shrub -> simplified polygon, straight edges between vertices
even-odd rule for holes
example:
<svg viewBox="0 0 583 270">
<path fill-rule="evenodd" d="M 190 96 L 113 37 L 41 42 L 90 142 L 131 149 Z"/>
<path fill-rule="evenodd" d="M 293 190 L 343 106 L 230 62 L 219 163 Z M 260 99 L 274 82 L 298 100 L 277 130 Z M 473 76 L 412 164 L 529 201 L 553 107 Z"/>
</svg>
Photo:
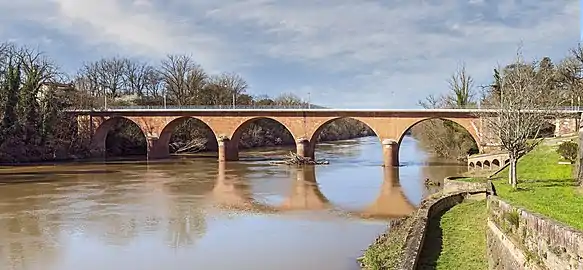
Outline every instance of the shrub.
<svg viewBox="0 0 583 270">
<path fill-rule="evenodd" d="M 556 151 L 565 159 L 571 162 L 573 162 L 577 159 L 578 151 L 578 144 L 572 141 L 561 143 Z"/>
</svg>

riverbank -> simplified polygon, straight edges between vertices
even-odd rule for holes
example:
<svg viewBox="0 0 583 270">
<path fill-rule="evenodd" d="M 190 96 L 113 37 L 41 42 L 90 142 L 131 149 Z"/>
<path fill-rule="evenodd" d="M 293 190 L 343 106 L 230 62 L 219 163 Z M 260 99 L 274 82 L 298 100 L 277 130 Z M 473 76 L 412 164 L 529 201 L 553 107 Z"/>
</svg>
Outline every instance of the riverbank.
<svg viewBox="0 0 583 270">
<path fill-rule="evenodd" d="M 507 183 L 508 168 L 499 172 L 492 179 L 499 197 L 517 206 L 522 207 L 560 221 L 579 229 L 583 226 L 583 200 L 572 177 L 573 166 L 559 163 L 560 157 L 556 150 L 559 145 L 553 140 L 542 143 L 518 161 L 519 190 L 513 190 Z M 421 267 L 440 269 L 484 269 L 488 268 L 486 237 L 488 215 L 485 200 L 475 202 L 464 202 L 451 208 L 445 212 L 430 219 L 427 225 L 426 244 L 418 261 Z M 366 254 L 363 261 L 372 262 L 367 269 L 390 269 L 396 259 L 395 255 L 406 251 L 399 249 L 405 241 L 399 236 L 383 245 L 376 242 Z M 476 183 L 487 183 L 487 177 L 475 177 L 457 178 L 455 180 Z M 402 229 L 398 228 L 396 233 L 401 233 Z"/>
<path fill-rule="evenodd" d="M 420 268 L 457 269 L 452 267 L 459 265 L 469 266 L 486 264 L 485 255 L 485 241 L 480 241 L 479 237 L 474 237 L 484 231 L 486 222 L 485 205 L 484 201 L 486 189 L 481 189 L 434 194 L 423 200 L 419 209 L 409 216 L 391 223 L 387 232 L 379 237 L 365 252 L 360 261 L 362 269 L 380 270 L 385 269 L 413 269 Z M 475 241 L 471 241 L 467 243 L 458 243 L 469 237 L 473 237 Z M 464 230 L 455 230 L 460 226 L 464 226 Z M 465 244 L 472 245 L 470 250 Z M 476 254 L 480 250 L 484 251 Z"/>
</svg>

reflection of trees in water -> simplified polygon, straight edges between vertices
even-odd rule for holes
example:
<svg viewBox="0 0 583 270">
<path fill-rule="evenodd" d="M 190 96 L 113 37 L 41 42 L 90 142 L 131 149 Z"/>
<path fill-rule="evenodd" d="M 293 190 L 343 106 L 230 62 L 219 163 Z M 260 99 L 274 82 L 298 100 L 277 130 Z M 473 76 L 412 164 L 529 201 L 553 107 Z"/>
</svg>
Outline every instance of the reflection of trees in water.
<svg viewBox="0 0 583 270">
<path fill-rule="evenodd" d="M 161 186 L 165 195 L 165 219 L 167 219 L 167 224 L 163 230 L 166 231 L 165 241 L 173 248 L 179 248 L 192 245 L 206 233 L 207 227 L 204 211 L 205 204 L 204 199 L 204 195 L 212 191 L 215 184 L 216 176 L 216 166 L 211 166 L 209 162 L 199 161 L 201 162 L 192 162 L 192 167 L 179 166 L 175 168 L 162 168 L 158 170 L 151 170 L 150 173 L 155 173 L 160 175 L 159 177 L 164 179 Z"/>
<path fill-rule="evenodd" d="M 8 269 L 25 269 L 35 263 L 42 262 L 50 263 L 53 259 L 58 257 L 56 245 L 56 239 L 59 235 L 58 225 L 61 219 L 60 214 L 54 213 L 45 208 L 50 204 L 50 196 L 45 196 L 45 185 L 31 184 L 23 185 L 8 185 L 0 186 L 0 259 L 2 266 Z"/>
<path fill-rule="evenodd" d="M 199 205 L 177 205 L 177 207 L 171 210 L 169 214 L 169 221 L 167 231 L 167 242 L 169 242 L 170 246 L 174 248 L 178 248 L 193 245 L 196 238 L 199 239 L 206 233 L 207 227 L 203 210 Z"/>
</svg>

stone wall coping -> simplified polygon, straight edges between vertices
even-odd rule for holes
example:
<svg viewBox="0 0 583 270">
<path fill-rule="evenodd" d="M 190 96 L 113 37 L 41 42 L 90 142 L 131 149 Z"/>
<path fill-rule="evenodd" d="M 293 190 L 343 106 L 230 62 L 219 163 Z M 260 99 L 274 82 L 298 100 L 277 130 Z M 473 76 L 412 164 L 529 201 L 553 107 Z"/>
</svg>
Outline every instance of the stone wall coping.
<svg viewBox="0 0 583 270">
<path fill-rule="evenodd" d="M 577 229 L 562 222 L 534 212 L 532 212 L 521 207 L 514 206 L 514 205 L 505 201 L 499 197 L 493 195 L 488 197 L 488 203 L 494 202 L 507 209 L 514 209 L 518 212 L 520 217 L 526 221 L 527 225 L 541 231 L 545 238 L 547 238 L 551 244 L 558 244 L 576 254 L 583 254 L 583 231 Z"/>
<path fill-rule="evenodd" d="M 487 157 L 505 157 L 509 156 L 509 154 L 504 152 L 501 152 L 497 153 L 490 153 L 476 154 L 468 156 L 468 160 L 471 159 L 477 159 Z"/>
<path fill-rule="evenodd" d="M 522 207 L 516 206 L 511 203 L 507 202 L 498 196 L 492 195 L 490 197 L 489 195 L 489 200 L 498 202 L 503 205 L 514 208 L 521 212 L 526 214 L 527 215 L 535 217 L 541 220 L 543 220 L 554 223 L 558 226 L 557 227 L 567 231 L 571 231 L 578 234 L 583 237 L 583 231 L 577 229 L 571 226 L 557 220 L 548 217 L 538 213 L 528 210 L 527 210 Z"/>
</svg>

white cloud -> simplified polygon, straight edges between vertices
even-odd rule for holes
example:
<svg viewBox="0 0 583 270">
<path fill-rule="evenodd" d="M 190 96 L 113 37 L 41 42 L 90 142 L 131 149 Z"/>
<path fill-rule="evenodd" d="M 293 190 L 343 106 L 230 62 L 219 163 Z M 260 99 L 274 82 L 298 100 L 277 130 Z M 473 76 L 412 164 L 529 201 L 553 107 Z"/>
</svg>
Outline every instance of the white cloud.
<svg viewBox="0 0 583 270">
<path fill-rule="evenodd" d="M 223 57 L 229 55 L 226 45 L 212 35 L 206 33 L 206 31 L 188 23 L 179 17 L 159 12 L 152 2 L 147 0 L 136 0 L 129 3 L 124 1 L 112 0 L 89 1 L 67 0 L 52 0 L 57 9 L 57 13 L 52 16 L 48 22 L 54 27 L 81 37 L 83 41 L 91 46 L 98 46 L 106 44 L 113 44 L 124 53 L 157 58 L 169 53 L 192 53 L 203 65 L 212 66 L 216 63 L 221 61 Z"/>
<path fill-rule="evenodd" d="M 90 46 L 110 54 L 124 53 L 157 58 L 167 53 L 192 53 L 202 65 L 213 70 L 237 71 L 250 76 L 254 92 L 294 91 L 305 98 L 308 91 L 314 101 L 337 107 L 410 107 L 427 95 L 445 92 L 447 85 L 445 81 L 462 60 L 480 83 L 488 80 L 493 66 L 510 60 L 521 41 L 527 57 L 563 56 L 569 46 L 575 45 L 579 36 L 579 0 L 538 1 L 530 3 L 516 0 L 458 0 L 424 1 L 420 0 L 368 1 L 339 0 L 335 1 L 214 0 L 187 1 L 125 0 L 82 1 L 76 0 L 20 0 L 13 3 L 0 3 L 0 8 L 7 6 L 39 11 L 52 3 L 55 11 L 51 19 L 36 15 L 31 17 L 44 26 L 78 37 L 83 41 L 75 46 Z M 274 74 L 287 74 L 287 78 L 275 83 L 267 79 Z M 310 74 L 315 78 L 306 79 L 304 74 Z"/>
</svg>

